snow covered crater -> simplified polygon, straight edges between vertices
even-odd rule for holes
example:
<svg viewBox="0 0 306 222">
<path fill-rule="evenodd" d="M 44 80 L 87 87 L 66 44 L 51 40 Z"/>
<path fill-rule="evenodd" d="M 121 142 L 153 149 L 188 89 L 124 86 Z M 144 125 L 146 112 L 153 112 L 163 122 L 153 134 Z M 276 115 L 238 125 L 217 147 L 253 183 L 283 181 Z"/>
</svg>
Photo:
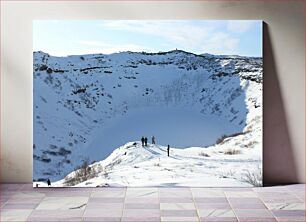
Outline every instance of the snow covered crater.
<svg viewBox="0 0 306 222">
<path fill-rule="evenodd" d="M 197 111 L 190 108 L 157 107 L 150 107 L 148 108 L 140 108 L 136 110 L 132 110 L 122 116 L 113 118 L 112 120 L 100 126 L 96 131 L 96 135 L 90 143 L 86 153 L 90 158 L 100 160 L 107 157 L 104 152 L 99 152 L 99 150 L 109 147 L 113 149 L 119 147 L 129 141 L 139 141 L 142 136 L 147 136 L 150 142 L 153 134 L 157 142 L 165 146 L 169 144 L 174 147 L 179 148 L 185 148 L 193 146 L 202 146 L 202 147 L 214 144 L 222 135 L 229 135 L 237 132 L 241 132 L 243 128 L 231 125 L 229 121 L 219 116 L 208 115 L 204 115 Z"/>
<path fill-rule="evenodd" d="M 81 166 L 85 162 L 102 161 L 93 164 L 97 170 L 94 181 L 84 181 L 73 185 L 99 186 L 105 184 L 130 185 L 158 185 L 156 178 L 135 182 L 130 178 L 124 179 L 125 166 L 112 159 L 112 168 L 108 168 L 104 162 L 116 153 L 123 154 L 122 158 L 143 155 L 151 148 L 157 156 L 151 156 L 150 160 L 157 161 L 164 156 L 159 152 L 168 144 L 175 148 L 198 147 L 183 149 L 172 149 L 174 155 L 187 155 L 178 157 L 172 168 L 190 160 L 190 168 L 202 168 L 197 171 L 198 175 L 223 179 L 234 185 L 246 185 L 243 178 L 245 168 L 261 172 L 262 136 L 262 58 L 230 56 L 197 55 L 177 50 L 163 53 L 138 53 L 126 52 L 108 55 L 101 54 L 63 57 L 54 57 L 42 52 L 34 52 L 34 181 L 43 181 L 49 178 L 53 181 L 64 179 L 68 174 Z M 124 150 L 131 145 L 128 141 L 139 141 L 141 136 L 146 136 L 150 139 L 154 134 L 159 145 L 142 149 L 137 142 L 129 151 L 120 152 L 117 150 Z M 187 173 L 185 178 L 176 183 L 180 185 L 192 185 L 206 186 L 205 180 L 193 181 L 186 170 L 181 168 L 181 174 Z M 175 184 L 177 173 L 172 175 L 160 184 Z M 224 171 L 236 168 L 236 173 Z M 214 180 L 206 180 L 220 184 L 227 184 Z M 143 165 L 149 160 L 142 158 Z M 132 169 L 140 169 L 131 165 Z M 104 169 L 112 169 L 108 173 Z M 207 164 L 216 166 L 210 168 Z M 112 170 L 117 169 L 116 174 Z M 57 183 L 64 185 L 62 181 Z"/>
</svg>

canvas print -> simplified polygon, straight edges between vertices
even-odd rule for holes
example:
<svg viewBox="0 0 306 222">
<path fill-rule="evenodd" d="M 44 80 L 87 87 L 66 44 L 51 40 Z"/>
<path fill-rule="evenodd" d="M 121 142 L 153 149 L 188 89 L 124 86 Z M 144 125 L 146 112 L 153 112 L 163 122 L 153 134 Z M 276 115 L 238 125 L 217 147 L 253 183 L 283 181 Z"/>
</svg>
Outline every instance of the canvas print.
<svg viewBox="0 0 306 222">
<path fill-rule="evenodd" d="M 262 92 L 263 88 L 262 45 L 262 21 L 251 20 L 74 20 L 35 20 L 33 24 L 33 124 L 34 128 L 33 149 L 33 187 L 150 187 L 154 186 L 171 187 L 250 187 L 262 185 L 262 158 L 263 112 Z"/>
</svg>

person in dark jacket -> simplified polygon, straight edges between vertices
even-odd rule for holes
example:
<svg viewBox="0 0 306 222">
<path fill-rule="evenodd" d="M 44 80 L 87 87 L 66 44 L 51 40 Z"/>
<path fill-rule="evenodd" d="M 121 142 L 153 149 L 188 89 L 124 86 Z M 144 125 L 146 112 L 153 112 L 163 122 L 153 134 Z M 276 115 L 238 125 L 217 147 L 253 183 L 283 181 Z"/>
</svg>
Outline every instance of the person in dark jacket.
<svg viewBox="0 0 306 222">
<path fill-rule="evenodd" d="M 48 187 L 51 186 L 51 182 L 49 178 L 48 179 L 47 181 Z"/>
<path fill-rule="evenodd" d="M 144 137 L 141 138 L 142 145 L 144 148 L 145 138 Z"/>
<path fill-rule="evenodd" d="M 168 143 L 167 150 L 167 154 L 169 158 L 170 150 L 170 145 Z"/>
<path fill-rule="evenodd" d="M 155 137 L 153 135 L 152 140 L 152 144 L 155 144 Z"/>
<path fill-rule="evenodd" d="M 145 146 L 147 146 L 147 142 L 148 140 L 146 136 L 144 139 Z"/>
</svg>

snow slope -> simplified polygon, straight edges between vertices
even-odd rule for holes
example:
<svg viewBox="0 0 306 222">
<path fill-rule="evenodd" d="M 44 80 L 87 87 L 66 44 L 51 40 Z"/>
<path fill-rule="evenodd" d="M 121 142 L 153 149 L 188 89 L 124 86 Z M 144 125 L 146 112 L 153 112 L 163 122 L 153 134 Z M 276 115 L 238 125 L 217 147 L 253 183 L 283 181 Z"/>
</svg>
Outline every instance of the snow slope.
<svg viewBox="0 0 306 222">
<path fill-rule="evenodd" d="M 206 148 L 204 152 L 202 147 L 194 147 L 183 149 L 170 148 L 170 157 L 167 156 L 167 147 L 150 144 L 146 147 L 142 147 L 139 142 L 130 142 L 118 148 L 108 157 L 104 160 L 90 165 L 92 171 L 95 171 L 94 177 L 82 182 L 76 184 L 75 186 L 135 186 L 204 186 L 215 186 L 219 187 L 234 186 L 253 186 L 243 180 L 248 168 L 252 172 L 258 173 L 261 164 L 261 160 L 256 150 L 249 151 L 237 148 L 241 151 L 241 154 L 229 155 L 222 153 L 222 149 L 214 147 Z M 64 183 L 70 178 L 77 177 L 73 171 L 64 179 L 53 184 L 52 186 L 59 186 L 72 185 Z"/>
<path fill-rule="evenodd" d="M 165 145 L 169 143 L 178 148 L 184 148 L 190 146 L 197 146 L 201 149 L 218 151 L 223 151 L 230 148 L 243 149 L 243 155 L 260 163 L 262 148 L 262 62 L 261 58 L 255 58 L 232 56 L 197 55 L 182 51 L 176 50 L 162 53 L 141 53 L 125 52 L 108 55 L 101 54 L 63 57 L 54 57 L 42 52 L 34 52 L 34 162 L 34 181 L 42 181 L 49 177 L 52 181 L 61 180 L 88 158 L 90 162 L 104 160 L 118 147 L 130 141 L 137 141 L 143 134 L 147 136 L 156 135 L 159 144 Z M 213 142 L 223 134 L 229 135 L 237 132 L 244 132 L 228 142 L 229 147 Z M 198 125 L 192 117 L 203 116 Z M 193 126 L 187 127 L 189 122 L 194 122 Z M 170 118 L 172 113 L 179 118 Z M 158 134 L 162 128 L 166 131 Z M 146 123 L 148 115 L 151 119 Z M 233 155 L 233 159 L 240 156 Z M 163 127 L 160 123 L 166 123 Z"/>
</svg>

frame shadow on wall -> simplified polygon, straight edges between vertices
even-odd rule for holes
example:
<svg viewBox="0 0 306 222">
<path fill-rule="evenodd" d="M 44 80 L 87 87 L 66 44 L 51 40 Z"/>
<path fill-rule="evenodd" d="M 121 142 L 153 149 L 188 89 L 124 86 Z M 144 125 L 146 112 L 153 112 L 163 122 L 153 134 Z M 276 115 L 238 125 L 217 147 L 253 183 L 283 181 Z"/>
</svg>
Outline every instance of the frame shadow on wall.
<svg viewBox="0 0 306 222">
<path fill-rule="evenodd" d="M 263 62 L 263 69 L 264 73 L 263 78 L 263 102 L 264 106 L 263 113 L 263 170 L 263 182 L 266 187 L 268 185 L 298 183 L 297 170 L 292 148 L 292 142 L 289 134 L 287 117 L 281 90 L 278 72 L 274 57 L 273 43 L 272 43 L 268 24 L 263 21 L 263 47 L 264 51 Z"/>
</svg>

